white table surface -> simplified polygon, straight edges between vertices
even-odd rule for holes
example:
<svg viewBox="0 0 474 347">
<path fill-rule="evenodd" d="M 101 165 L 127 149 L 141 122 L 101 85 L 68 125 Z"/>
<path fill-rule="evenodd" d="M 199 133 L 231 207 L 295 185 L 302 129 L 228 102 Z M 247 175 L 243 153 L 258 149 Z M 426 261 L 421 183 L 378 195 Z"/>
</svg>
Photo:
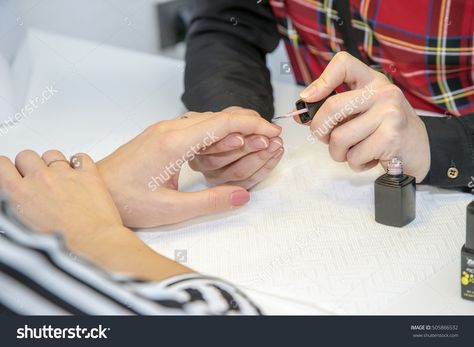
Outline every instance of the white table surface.
<svg viewBox="0 0 474 347">
<path fill-rule="evenodd" d="M 281 122 L 286 150 L 285 158 L 271 176 L 252 191 L 252 199 L 248 206 L 232 212 L 202 218 L 177 225 L 139 231 L 139 236 L 157 251 L 173 259 L 175 250 L 187 250 L 187 265 L 203 272 L 224 278 L 240 286 L 270 314 L 474 314 L 474 304 L 460 299 L 460 251 L 465 235 L 465 207 L 471 199 L 471 195 L 423 187 L 417 193 L 417 219 L 404 229 L 384 227 L 373 222 L 373 181 L 381 172 L 379 168 L 363 174 L 352 173 L 346 165 L 332 162 L 324 144 L 307 142 L 308 130 L 287 119 Z M 183 62 L 50 34 L 35 30 L 29 37 L 34 64 L 29 96 L 36 97 L 49 85 L 54 84 L 57 94 L 0 138 L 0 153 L 12 157 L 22 149 L 29 148 L 41 152 L 53 148 L 60 149 L 68 155 L 84 150 L 98 160 L 156 121 L 175 117 L 185 111 L 179 99 L 183 89 Z M 277 114 L 289 111 L 300 89 L 290 84 L 274 83 Z M 183 174 L 183 187 L 194 190 L 204 187 L 201 176 L 187 169 Z"/>
</svg>

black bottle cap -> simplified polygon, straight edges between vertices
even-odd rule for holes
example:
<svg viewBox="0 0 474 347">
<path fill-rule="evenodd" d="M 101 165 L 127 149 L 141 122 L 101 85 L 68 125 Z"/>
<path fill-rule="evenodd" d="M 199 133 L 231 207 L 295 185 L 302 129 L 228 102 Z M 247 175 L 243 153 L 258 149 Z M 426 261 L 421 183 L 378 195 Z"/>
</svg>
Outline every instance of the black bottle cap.
<svg viewBox="0 0 474 347">
<path fill-rule="evenodd" d="M 466 240 L 465 247 L 469 249 L 474 250 L 474 201 L 473 201 L 467 206 L 466 217 Z"/>
<path fill-rule="evenodd" d="M 306 123 L 310 122 L 314 117 L 316 113 L 325 101 L 330 97 L 337 94 L 334 90 L 330 95 L 323 99 L 317 102 L 311 103 L 306 102 L 301 99 L 299 99 L 296 103 L 296 109 L 299 110 L 306 108 L 308 109 L 308 111 L 299 115 L 300 120 L 303 124 Z"/>
</svg>

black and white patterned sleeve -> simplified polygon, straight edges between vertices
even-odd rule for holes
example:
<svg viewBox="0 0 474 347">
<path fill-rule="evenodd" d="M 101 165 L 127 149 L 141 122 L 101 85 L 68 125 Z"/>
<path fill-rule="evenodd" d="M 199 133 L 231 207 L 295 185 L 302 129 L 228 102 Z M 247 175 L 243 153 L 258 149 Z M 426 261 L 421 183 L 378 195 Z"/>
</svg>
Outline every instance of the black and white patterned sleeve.
<svg viewBox="0 0 474 347">
<path fill-rule="evenodd" d="M 250 315 L 261 314 L 260 309 L 236 287 L 222 280 L 193 273 L 174 277 L 160 282 L 142 282 L 121 275 L 104 272 L 88 261 L 70 252 L 65 248 L 62 238 L 58 235 L 36 233 L 21 223 L 15 216 L 6 200 L 3 197 L 0 201 L 0 313 L 7 313 L 31 315 L 53 315 L 76 314 L 107 315 L 178 315 L 182 314 L 205 315 L 232 315 L 237 314 Z"/>
</svg>

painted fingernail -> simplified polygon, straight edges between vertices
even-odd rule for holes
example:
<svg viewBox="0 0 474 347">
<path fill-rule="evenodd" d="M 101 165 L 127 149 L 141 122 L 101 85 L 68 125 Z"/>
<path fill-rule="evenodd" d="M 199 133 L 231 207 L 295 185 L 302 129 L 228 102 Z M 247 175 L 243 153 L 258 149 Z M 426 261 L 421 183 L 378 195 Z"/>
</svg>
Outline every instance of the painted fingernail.
<svg viewBox="0 0 474 347">
<path fill-rule="evenodd" d="M 238 135 L 232 135 L 225 140 L 225 144 L 230 147 L 240 147 L 244 144 L 244 140 L 242 136 Z"/>
<path fill-rule="evenodd" d="M 250 199 L 250 193 L 244 190 L 239 190 L 231 193 L 231 202 L 232 206 L 240 206 L 246 204 Z"/>
<path fill-rule="evenodd" d="M 250 140 L 250 147 L 253 149 L 257 150 L 266 149 L 268 146 L 268 140 L 263 137 L 257 137 Z"/>
<path fill-rule="evenodd" d="M 274 152 L 280 148 L 281 148 L 282 144 L 282 143 L 276 140 L 272 140 L 274 141 L 271 141 L 269 147 L 268 146 L 268 151 L 269 153 L 273 153 Z"/>
<path fill-rule="evenodd" d="M 300 97 L 304 99 L 310 98 L 311 97 L 315 95 L 317 91 L 317 89 L 314 85 L 310 85 L 304 90 L 300 93 Z"/>
</svg>

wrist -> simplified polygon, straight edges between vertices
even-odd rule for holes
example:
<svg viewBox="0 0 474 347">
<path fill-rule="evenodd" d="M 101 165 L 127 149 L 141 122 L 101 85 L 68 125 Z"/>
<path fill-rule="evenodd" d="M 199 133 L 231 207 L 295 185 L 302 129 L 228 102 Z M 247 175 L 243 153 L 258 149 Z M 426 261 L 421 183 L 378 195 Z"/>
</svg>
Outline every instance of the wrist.
<svg viewBox="0 0 474 347">
<path fill-rule="evenodd" d="M 89 258 L 94 258 L 98 256 L 103 245 L 110 243 L 111 239 L 131 233 L 130 230 L 121 225 L 104 225 L 100 226 L 87 226 L 77 227 L 78 230 L 66 232 L 63 234 L 67 247 L 73 251 L 87 256 Z"/>
<path fill-rule="evenodd" d="M 124 194 L 123 184 L 118 179 L 120 175 L 119 171 L 113 164 L 113 160 L 106 157 L 97 163 L 97 168 L 102 179 L 110 194 L 123 221 L 125 221 L 127 216 L 127 198 Z"/>
<path fill-rule="evenodd" d="M 420 169 L 420 173 L 417 175 L 416 180 L 417 183 L 420 183 L 425 180 L 430 170 L 431 162 L 431 152 L 429 138 L 427 129 L 423 121 L 419 119 L 420 126 L 421 130 L 420 129 L 422 139 L 421 144 L 422 142 L 422 157 L 420 161 L 423 165 Z"/>
<path fill-rule="evenodd" d="M 121 226 L 106 226 L 96 230 L 94 234 L 90 234 L 85 238 L 70 240 L 70 246 L 74 252 L 82 255 L 105 270 L 112 272 L 132 275 L 138 279 L 155 281 L 159 281 L 172 276 L 193 272 L 194 271 L 166 258 L 157 253 L 137 237 L 131 230 Z"/>
</svg>

